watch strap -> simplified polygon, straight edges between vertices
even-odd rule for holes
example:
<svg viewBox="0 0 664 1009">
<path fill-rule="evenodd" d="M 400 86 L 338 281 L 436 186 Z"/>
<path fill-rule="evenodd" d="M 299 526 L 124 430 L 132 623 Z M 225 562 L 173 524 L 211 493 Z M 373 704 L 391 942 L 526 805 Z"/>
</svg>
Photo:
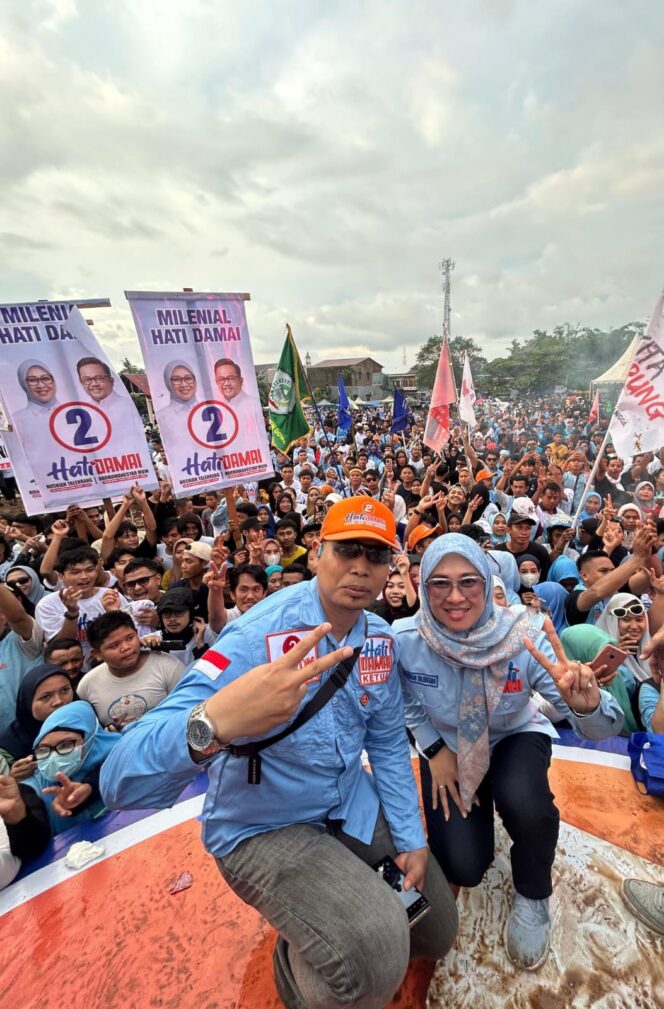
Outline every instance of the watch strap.
<svg viewBox="0 0 664 1009">
<path fill-rule="evenodd" d="M 443 739 L 439 737 L 435 742 L 431 744 L 422 751 L 428 761 L 438 754 L 445 746 Z"/>
</svg>

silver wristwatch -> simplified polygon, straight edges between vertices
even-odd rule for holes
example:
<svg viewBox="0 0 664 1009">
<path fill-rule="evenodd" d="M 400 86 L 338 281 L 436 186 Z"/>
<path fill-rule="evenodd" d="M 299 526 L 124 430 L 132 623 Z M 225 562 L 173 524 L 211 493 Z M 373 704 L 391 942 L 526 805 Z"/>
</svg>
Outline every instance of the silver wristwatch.
<svg viewBox="0 0 664 1009">
<path fill-rule="evenodd" d="M 192 709 L 187 724 L 186 737 L 188 746 L 194 751 L 210 755 L 229 748 L 230 744 L 222 744 L 216 738 L 214 725 L 205 712 L 205 702 L 201 702 Z"/>
</svg>

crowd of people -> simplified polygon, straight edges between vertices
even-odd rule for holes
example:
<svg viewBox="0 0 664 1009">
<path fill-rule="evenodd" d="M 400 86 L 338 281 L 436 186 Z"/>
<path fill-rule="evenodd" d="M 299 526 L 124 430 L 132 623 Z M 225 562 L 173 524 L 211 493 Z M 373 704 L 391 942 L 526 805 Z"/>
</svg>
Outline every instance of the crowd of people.
<svg viewBox="0 0 664 1009">
<path fill-rule="evenodd" d="M 515 965 L 533 970 L 547 958 L 558 814 L 546 774 L 559 724 L 590 740 L 644 730 L 664 734 L 664 450 L 621 460 L 588 417 L 586 400 L 479 403 L 473 430 L 453 422 L 449 441 L 439 455 L 424 445 L 425 411 L 411 408 L 406 432 L 392 433 L 392 418 L 379 406 L 357 412 L 350 433 L 338 427 L 333 414 L 311 416 L 311 431 L 285 455 L 273 452 L 274 478 L 234 487 L 230 503 L 218 490 L 185 500 L 174 498 L 158 429 L 146 429 L 160 483 L 153 493 L 135 484 L 111 513 L 97 505 L 34 518 L 23 512 L 11 479 L 2 478 L 0 539 L 0 887 L 43 851 L 53 835 L 108 808 L 150 808 L 171 804 L 202 766 L 209 774 L 203 837 L 227 884 L 278 928 L 274 979 L 288 1007 L 331 1005 L 383 1006 L 397 987 L 412 955 L 442 958 L 455 940 L 457 888 L 478 886 L 493 858 L 494 808 L 510 834 L 514 896 L 506 927 L 506 952 Z M 431 911 L 409 931 L 401 906 L 370 867 L 388 854 L 429 901 Z M 636 915 L 664 934 L 664 897 L 659 889 L 627 880 L 625 898 Z M 408 741 L 417 749 L 426 826 L 422 829 Z M 345 665 L 344 677 L 321 703 L 326 670 Z"/>
</svg>

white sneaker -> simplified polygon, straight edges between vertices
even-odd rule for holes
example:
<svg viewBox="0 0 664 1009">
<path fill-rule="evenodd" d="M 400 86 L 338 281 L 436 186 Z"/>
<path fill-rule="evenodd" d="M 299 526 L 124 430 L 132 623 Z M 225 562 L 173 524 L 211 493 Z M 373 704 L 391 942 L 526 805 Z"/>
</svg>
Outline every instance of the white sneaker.
<svg viewBox="0 0 664 1009">
<path fill-rule="evenodd" d="M 637 879 L 625 879 L 622 884 L 622 893 L 624 901 L 632 913 L 641 921 L 654 931 L 664 935 L 664 886 Z"/>
<path fill-rule="evenodd" d="M 505 940 L 508 956 L 516 966 L 526 970 L 535 970 L 546 960 L 549 950 L 550 924 L 548 898 L 537 900 L 529 899 L 516 892 L 513 897 L 512 906 L 505 928 Z"/>
</svg>

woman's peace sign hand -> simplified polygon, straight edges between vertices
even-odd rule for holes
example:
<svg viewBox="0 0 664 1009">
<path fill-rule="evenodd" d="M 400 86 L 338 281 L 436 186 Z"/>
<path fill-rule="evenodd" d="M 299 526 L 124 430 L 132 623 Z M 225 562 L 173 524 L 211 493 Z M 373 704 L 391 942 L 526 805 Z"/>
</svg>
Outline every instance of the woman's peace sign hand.
<svg viewBox="0 0 664 1009">
<path fill-rule="evenodd" d="M 603 666 L 595 671 L 588 665 L 566 657 L 563 647 L 550 619 L 546 618 L 543 626 L 543 630 L 550 643 L 556 658 L 555 662 L 538 649 L 529 638 L 524 638 L 525 648 L 549 674 L 553 680 L 562 698 L 572 711 L 581 714 L 589 714 L 595 711 L 600 703 L 600 692 L 596 678 L 607 666 Z"/>
</svg>

